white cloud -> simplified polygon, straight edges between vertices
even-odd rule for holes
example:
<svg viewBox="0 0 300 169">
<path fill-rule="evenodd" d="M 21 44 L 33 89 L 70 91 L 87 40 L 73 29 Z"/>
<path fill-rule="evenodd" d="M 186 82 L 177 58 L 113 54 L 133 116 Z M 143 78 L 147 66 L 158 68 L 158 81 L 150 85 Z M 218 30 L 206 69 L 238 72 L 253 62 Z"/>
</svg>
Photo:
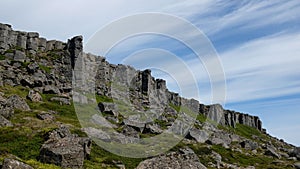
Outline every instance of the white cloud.
<svg viewBox="0 0 300 169">
<path fill-rule="evenodd" d="M 233 102 L 258 99 L 293 94 L 300 91 L 300 69 L 298 68 L 300 63 L 300 50 L 299 45 L 300 37 L 300 33 L 294 33 L 290 34 L 279 34 L 274 36 L 261 38 L 262 39 L 255 40 L 220 55 L 223 62 L 224 69 L 226 73 L 228 90 L 227 95 L 228 102 Z"/>
</svg>

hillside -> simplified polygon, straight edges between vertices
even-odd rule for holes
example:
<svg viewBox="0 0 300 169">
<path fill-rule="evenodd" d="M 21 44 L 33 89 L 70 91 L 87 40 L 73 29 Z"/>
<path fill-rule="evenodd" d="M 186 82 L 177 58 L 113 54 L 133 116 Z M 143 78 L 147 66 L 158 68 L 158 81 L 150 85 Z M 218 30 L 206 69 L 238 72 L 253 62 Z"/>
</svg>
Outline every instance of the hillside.
<svg viewBox="0 0 300 169">
<path fill-rule="evenodd" d="M 17 31 L 13 30 L 11 26 L 6 24 L 0 24 L 0 159 L 3 169 L 12 168 L 115 168 L 246 168 L 300 168 L 300 149 L 274 137 L 270 136 L 262 126 L 262 122 L 258 117 L 230 110 L 224 110 L 220 104 L 204 105 L 193 99 L 186 99 L 167 89 L 165 81 L 151 76 L 151 70 L 136 70 L 129 66 L 111 64 L 102 57 L 91 54 L 84 53 L 82 43 L 84 37 L 78 36 L 74 37 L 65 42 L 41 38 L 38 33 Z M 178 137 L 184 137 L 178 144 L 159 156 L 155 151 L 144 153 L 145 157 L 135 158 L 138 152 L 125 151 L 114 154 L 95 143 L 101 139 L 105 143 L 114 142 L 129 145 L 136 144 L 143 140 L 165 134 L 164 130 L 173 133 L 171 142 Z M 150 149 L 169 147 L 158 140 L 154 140 Z M 110 135 L 105 134 L 109 131 L 114 128 Z M 192 127 L 184 127 L 192 122 Z M 72 87 L 72 79 L 76 82 Z"/>
</svg>

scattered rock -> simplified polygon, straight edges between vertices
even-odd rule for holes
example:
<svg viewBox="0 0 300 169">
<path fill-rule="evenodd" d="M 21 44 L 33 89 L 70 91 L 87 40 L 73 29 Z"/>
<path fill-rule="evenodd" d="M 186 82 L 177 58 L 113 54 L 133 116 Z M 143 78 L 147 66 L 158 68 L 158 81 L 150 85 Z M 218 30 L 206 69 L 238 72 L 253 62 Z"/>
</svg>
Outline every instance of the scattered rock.
<svg viewBox="0 0 300 169">
<path fill-rule="evenodd" d="M 0 116 L 0 127 L 11 127 L 14 125 L 12 123 L 1 115 Z"/>
<path fill-rule="evenodd" d="M 42 112 L 38 114 L 37 113 L 37 118 L 41 119 L 39 120 L 44 120 L 51 121 L 55 120 L 55 118 L 51 113 L 47 112 L 43 112 L 45 111 Z"/>
<path fill-rule="evenodd" d="M 137 167 L 136 169 L 155 169 L 159 168 L 186 169 L 207 169 L 204 165 L 200 163 L 199 159 L 195 153 L 191 150 L 191 149 L 187 148 L 185 149 L 181 149 L 180 152 L 172 152 L 165 155 L 163 155 L 142 161 Z"/>
<path fill-rule="evenodd" d="M 258 144 L 257 143 L 250 140 L 246 140 L 244 141 L 243 141 L 240 143 L 241 147 L 246 149 L 249 150 L 256 150 L 258 148 Z"/>
<path fill-rule="evenodd" d="M 275 149 L 268 147 L 267 148 L 267 149 L 264 154 L 265 155 L 269 156 L 279 159 L 282 157 L 275 151 Z"/>
<path fill-rule="evenodd" d="M 300 162 L 295 163 L 294 165 L 296 169 L 300 169 Z"/>
<path fill-rule="evenodd" d="M 102 112 L 116 116 L 118 116 L 118 113 L 114 110 L 116 110 L 116 107 L 114 103 L 112 103 L 100 102 L 99 104 L 98 102 L 98 107 L 101 112 L 104 113 Z"/>
<path fill-rule="evenodd" d="M 136 138 L 140 138 L 139 133 L 133 128 L 129 126 L 124 125 L 126 126 L 123 127 L 122 134 L 125 134 L 123 135 Z"/>
<path fill-rule="evenodd" d="M 7 103 L 13 107 L 14 109 L 18 109 L 24 111 L 28 111 L 32 110 L 30 108 L 24 99 L 17 95 L 13 95 L 11 96 L 7 99 Z"/>
<path fill-rule="evenodd" d="M 197 128 L 192 128 L 191 130 L 190 128 L 189 135 L 189 136 L 193 138 L 199 143 L 205 143 L 203 142 L 207 141 L 208 137 L 209 137 L 209 133 L 203 130 L 195 129 Z"/>
<path fill-rule="evenodd" d="M 60 94 L 60 90 L 56 87 L 54 86 L 49 85 L 45 86 L 45 87 L 43 91 L 43 93 L 48 94 Z"/>
<path fill-rule="evenodd" d="M 289 153 L 290 157 L 296 157 L 299 161 L 300 159 L 300 147 L 296 147 Z"/>
<path fill-rule="evenodd" d="M 71 102 L 69 98 L 57 97 L 53 97 L 49 100 L 51 101 L 55 101 L 58 102 L 62 105 L 63 104 L 67 105 L 71 105 Z"/>
<path fill-rule="evenodd" d="M 34 168 L 24 163 L 17 160 L 13 159 L 6 158 L 6 160 L 5 158 L 2 166 L 2 169 L 34 169 Z"/>
<path fill-rule="evenodd" d="M 8 118 L 8 119 L 14 114 L 14 110 L 12 106 L 11 105 L 7 103 L 7 99 L 2 97 L 1 95 L 0 97 L 0 116 L 1 114 L 4 118 Z"/>
<path fill-rule="evenodd" d="M 160 125 L 154 124 L 146 124 L 146 126 L 145 130 L 150 133 L 155 134 L 159 134 L 163 132 L 163 130 L 158 126 Z"/>
<path fill-rule="evenodd" d="M 129 115 L 128 119 L 124 119 L 123 122 L 125 125 L 137 128 L 137 130 L 138 128 L 140 132 L 144 132 L 143 131 L 145 127 L 145 122 L 141 121 L 138 116 L 134 115 L 130 116 Z"/>
<path fill-rule="evenodd" d="M 84 159 L 88 157 L 90 153 L 91 149 L 91 140 L 88 138 L 83 137 L 79 137 L 76 135 L 72 135 L 67 127 L 60 127 L 60 128 L 53 131 L 49 133 L 49 138 L 42 146 L 40 150 L 39 160 L 44 163 L 49 163 L 57 165 L 62 167 L 63 168 L 82 168 Z"/>
<path fill-rule="evenodd" d="M 14 54 L 14 60 L 17 61 L 24 62 L 26 58 L 26 56 L 24 52 L 17 50 L 16 50 Z"/>
<path fill-rule="evenodd" d="M 31 90 L 30 90 L 27 96 L 27 100 L 28 99 L 33 102 L 38 102 L 42 101 L 42 97 L 41 96 L 37 91 Z"/>
</svg>

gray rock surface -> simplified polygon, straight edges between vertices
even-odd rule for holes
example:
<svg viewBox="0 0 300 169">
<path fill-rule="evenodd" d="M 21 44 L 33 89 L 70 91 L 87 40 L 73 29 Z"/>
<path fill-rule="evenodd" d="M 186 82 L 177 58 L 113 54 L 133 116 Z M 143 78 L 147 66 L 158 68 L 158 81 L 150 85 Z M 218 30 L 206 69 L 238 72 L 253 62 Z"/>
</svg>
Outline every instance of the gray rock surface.
<svg viewBox="0 0 300 169">
<path fill-rule="evenodd" d="M 143 161 L 138 165 L 136 169 L 155 169 L 159 168 L 186 169 L 206 169 L 206 167 L 200 162 L 198 157 L 197 156 L 191 149 L 187 148 L 188 149 L 181 149 L 180 152 L 172 152 L 165 155 L 160 156 L 149 159 Z"/>
<path fill-rule="evenodd" d="M 55 101 L 60 103 L 61 104 L 67 105 L 71 105 L 71 102 L 69 98 L 59 97 L 53 97 L 49 99 L 51 100 L 49 101 Z"/>
<path fill-rule="evenodd" d="M 0 127 L 11 127 L 14 125 L 12 123 L 1 115 L 0 116 Z"/>
<path fill-rule="evenodd" d="M 49 134 L 49 138 L 42 146 L 40 150 L 39 160 L 44 163 L 51 163 L 62 167 L 63 168 L 82 168 L 84 159 L 88 157 L 90 153 L 91 149 L 91 141 L 89 138 L 79 137 L 70 133 L 69 129 L 63 126 L 62 127 L 53 131 Z"/>
<path fill-rule="evenodd" d="M 300 169 L 300 162 L 295 163 L 294 165 L 296 169 Z"/>
<path fill-rule="evenodd" d="M 43 112 L 45 111 L 41 112 L 38 114 L 37 113 L 37 118 L 41 119 L 39 120 L 44 120 L 51 121 L 55 120 L 55 118 L 52 113 L 48 112 Z"/>
<path fill-rule="evenodd" d="M 208 132 L 204 130 L 200 130 L 195 128 L 193 128 L 189 130 L 189 136 L 196 140 L 198 143 L 205 143 L 209 137 L 209 133 Z"/>
<path fill-rule="evenodd" d="M 18 109 L 24 111 L 28 111 L 32 110 L 30 108 L 24 99 L 17 95 L 14 95 L 10 96 L 7 100 L 7 104 L 14 108 L 14 109 Z"/>
<path fill-rule="evenodd" d="M 42 97 L 41 96 L 37 91 L 31 90 L 30 90 L 27 96 L 27 100 L 28 99 L 33 102 L 38 102 L 42 101 Z"/>
<path fill-rule="evenodd" d="M 13 159 L 8 158 L 4 159 L 2 167 L 2 169 L 34 169 L 34 168 L 20 161 Z"/>
<path fill-rule="evenodd" d="M 249 150 L 256 150 L 258 148 L 258 144 L 256 142 L 249 140 L 245 140 L 240 143 L 241 147 Z"/>
</svg>

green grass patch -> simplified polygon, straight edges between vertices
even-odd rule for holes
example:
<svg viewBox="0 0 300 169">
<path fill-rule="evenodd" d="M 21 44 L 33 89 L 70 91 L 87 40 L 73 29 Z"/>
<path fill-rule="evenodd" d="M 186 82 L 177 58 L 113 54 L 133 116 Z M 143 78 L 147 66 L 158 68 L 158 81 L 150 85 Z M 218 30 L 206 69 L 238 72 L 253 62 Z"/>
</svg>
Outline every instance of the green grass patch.
<svg viewBox="0 0 300 169">
<path fill-rule="evenodd" d="M 39 64 L 39 68 L 49 74 L 50 74 L 52 68 L 48 66 L 40 65 Z"/>
<path fill-rule="evenodd" d="M 169 103 L 169 106 L 178 112 L 180 112 L 181 106 L 177 106 L 171 103 Z"/>
<path fill-rule="evenodd" d="M 61 169 L 61 167 L 51 164 L 45 164 L 38 161 L 34 159 L 32 159 L 24 161 L 25 163 L 31 166 L 36 169 Z"/>
<path fill-rule="evenodd" d="M 11 96 L 15 94 L 20 96 L 21 97 L 26 98 L 27 95 L 29 91 L 27 88 L 20 86 L 16 86 L 14 87 L 7 85 L 6 86 L 0 87 L 0 91 L 3 92 L 5 97 L 7 97 Z"/>
<path fill-rule="evenodd" d="M 102 102 L 113 102 L 113 99 L 109 97 L 101 95 L 96 95 L 96 99 L 97 103 Z"/>
<path fill-rule="evenodd" d="M 4 55 L 0 55 L 0 60 L 5 60 L 6 58 L 6 56 Z"/>
<path fill-rule="evenodd" d="M 0 145 L 0 154 L 2 155 L 9 154 L 13 154 L 25 160 L 33 159 L 37 158 L 39 154 L 39 150 L 44 141 L 43 136 L 44 133 L 40 133 L 34 134 L 34 133 L 30 128 L 26 127 L 22 127 L 18 129 L 10 128 L 0 128 L 0 136 L 1 140 Z"/>
<path fill-rule="evenodd" d="M 131 158 L 119 156 L 111 153 L 98 146 L 97 144 L 93 144 L 91 153 L 90 158 L 89 160 L 85 160 L 84 165 L 85 168 L 94 169 L 104 168 L 102 165 L 105 164 L 106 166 L 105 168 L 118 168 L 115 164 L 115 162 L 120 161 L 124 164 L 126 168 L 131 169 L 132 169 L 136 168 L 139 163 L 145 159 L 133 158 Z"/>
<path fill-rule="evenodd" d="M 263 137 L 263 134 L 258 130 L 252 127 L 244 125 L 237 123 L 236 126 L 235 130 L 234 128 L 235 133 L 241 136 L 245 137 L 249 139 L 252 139 L 252 135 L 259 136 L 259 137 Z"/>
<path fill-rule="evenodd" d="M 207 120 L 207 117 L 204 115 L 200 113 L 201 114 L 198 114 L 196 119 L 200 122 L 203 123 Z"/>
</svg>

